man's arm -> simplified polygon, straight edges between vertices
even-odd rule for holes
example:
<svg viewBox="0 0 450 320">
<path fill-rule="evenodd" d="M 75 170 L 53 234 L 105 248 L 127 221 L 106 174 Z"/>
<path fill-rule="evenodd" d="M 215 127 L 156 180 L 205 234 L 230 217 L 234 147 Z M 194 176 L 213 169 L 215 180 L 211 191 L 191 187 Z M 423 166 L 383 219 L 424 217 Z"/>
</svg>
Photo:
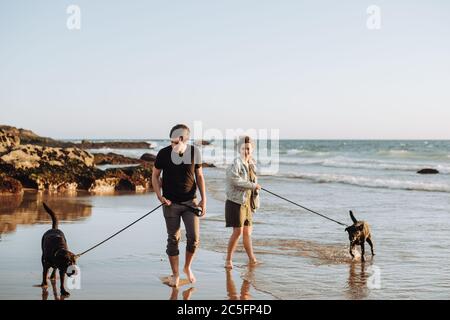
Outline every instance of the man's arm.
<svg viewBox="0 0 450 320">
<path fill-rule="evenodd" d="M 161 169 L 157 169 L 156 167 L 153 167 L 152 172 L 152 185 L 153 189 L 157 196 L 157 197 L 162 204 L 168 205 L 170 206 L 171 205 L 171 201 L 167 199 L 164 198 L 161 194 L 161 188 L 160 179 Z"/>
<path fill-rule="evenodd" d="M 199 206 L 202 208 L 203 216 L 206 214 L 206 204 L 207 200 L 206 195 L 206 190 L 205 181 L 202 169 L 202 167 L 200 167 L 195 170 L 196 180 L 196 182 L 198 186 L 200 192 L 201 198 L 201 202 L 200 200 Z"/>
</svg>

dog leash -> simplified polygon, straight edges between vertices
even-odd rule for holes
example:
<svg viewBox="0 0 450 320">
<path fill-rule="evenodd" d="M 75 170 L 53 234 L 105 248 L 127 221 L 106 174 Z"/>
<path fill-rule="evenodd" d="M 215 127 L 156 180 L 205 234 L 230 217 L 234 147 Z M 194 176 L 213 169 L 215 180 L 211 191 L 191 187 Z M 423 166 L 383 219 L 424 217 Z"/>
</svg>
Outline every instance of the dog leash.
<svg viewBox="0 0 450 320">
<path fill-rule="evenodd" d="M 284 197 L 270 191 L 264 188 L 262 188 L 260 189 L 272 195 L 288 202 L 303 209 L 320 216 L 324 218 L 334 222 L 343 226 L 347 226 L 347 225 L 343 223 L 328 217 L 322 214 L 303 206 L 299 204 Z"/>
<path fill-rule="evenodd" d="M 133 222 L 120 230 L 112 235 L 106 239 L 97 244 L 81 253 L 76 255 L 75 257 L 78 258 L 85 254 L 104 243 L 111 239 L 122 232 L 138 222 L 146 217 L 155 211 L 163 206 L 163 204 L 161 204 L 143 216 Z"/>
</svg>

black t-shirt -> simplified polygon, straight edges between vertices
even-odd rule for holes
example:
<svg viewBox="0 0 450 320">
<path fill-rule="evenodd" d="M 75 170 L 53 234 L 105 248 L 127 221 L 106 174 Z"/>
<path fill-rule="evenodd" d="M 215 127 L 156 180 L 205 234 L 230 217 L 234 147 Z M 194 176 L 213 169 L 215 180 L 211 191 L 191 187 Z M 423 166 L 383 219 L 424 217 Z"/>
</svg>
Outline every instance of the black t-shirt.
<svg viewBox="0 0 450 320">
<path fill-rule="evenodd" d="M 201 168 L 201 154 L 199 149 L 191 145 L 188 145 L 184 154 L 180 155 L 178 153 L 174 152 L 171 146 L 166 147 L 160 150 L 157 155 L 154 166 L 158 169 L 162 170 L 162 182 L 163 196 L 168 199 L 174 202 L 182 202 L 191 200 L 196 198 L 196 193 L 197 187 L 195 179 L 195 169 Z"/>
</svg>

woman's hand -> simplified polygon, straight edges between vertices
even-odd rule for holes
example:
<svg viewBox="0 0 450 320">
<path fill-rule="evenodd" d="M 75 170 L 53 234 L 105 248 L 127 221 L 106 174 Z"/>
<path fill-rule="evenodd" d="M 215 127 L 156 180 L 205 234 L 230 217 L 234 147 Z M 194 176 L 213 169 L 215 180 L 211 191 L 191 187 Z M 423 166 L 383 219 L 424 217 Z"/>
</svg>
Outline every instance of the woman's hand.
<svg viewBox="0 0 450 320">
<path fill-rule="evenodd" d="M 255 189 L 256 190 L 261 190 L 262 186 L 258 184 L 256 184 Z"/>
</svg>

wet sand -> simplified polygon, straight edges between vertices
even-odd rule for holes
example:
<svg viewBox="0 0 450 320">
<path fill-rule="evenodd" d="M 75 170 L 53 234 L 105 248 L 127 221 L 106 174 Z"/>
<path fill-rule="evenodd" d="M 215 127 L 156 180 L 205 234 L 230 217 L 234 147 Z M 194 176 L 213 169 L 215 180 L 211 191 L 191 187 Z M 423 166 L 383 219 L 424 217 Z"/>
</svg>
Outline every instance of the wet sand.
<svg viewBox="0 0 450 320">
<path fill-rule="evenodd" d="M 165 250 L 166 238 L 164 220 L 160 209 L 153 214 L 110 241 L 81 257 L 78 263 L 81 273 L 81 289 L 72 289 L 70 299 L 274 299 L 271 295 L 257 291 L 250 282 L 242 279 L 244 275 L 255 271 L 242 267 L 227 272 L 223 266 L 224 258 L 223 254 L 201 248 L 197 254 L 193 267 L 197 280 L 196 284 L 173 289 L 163 284 L 160 278 L 171 274 Z M 104 196 L 92 196 L 81 193 L 70 196 L 53 196 L 28 190 L 21 199 L 0 199 L 3 205 L 0 214 L 0 227 L 3 231 L 0 240 L 0 299 L 59 299 L 59 279 L 54 289 L 49 281 L 48 291 L 33 286 L 41 282 L 40 243 L 42 235 L 50 226 L 50 220 L 41 207 L 42 200 L 47 202 L 61 220 L 60 228 L 64 231 L 70 248 L 73 252 L 78 253 L 99 242 L 144 214 L 157 205 L 154 194 L 128 194 Z M 182 262 L 184 259 L 184 241 L 180 245 Z"/>
</svg>

